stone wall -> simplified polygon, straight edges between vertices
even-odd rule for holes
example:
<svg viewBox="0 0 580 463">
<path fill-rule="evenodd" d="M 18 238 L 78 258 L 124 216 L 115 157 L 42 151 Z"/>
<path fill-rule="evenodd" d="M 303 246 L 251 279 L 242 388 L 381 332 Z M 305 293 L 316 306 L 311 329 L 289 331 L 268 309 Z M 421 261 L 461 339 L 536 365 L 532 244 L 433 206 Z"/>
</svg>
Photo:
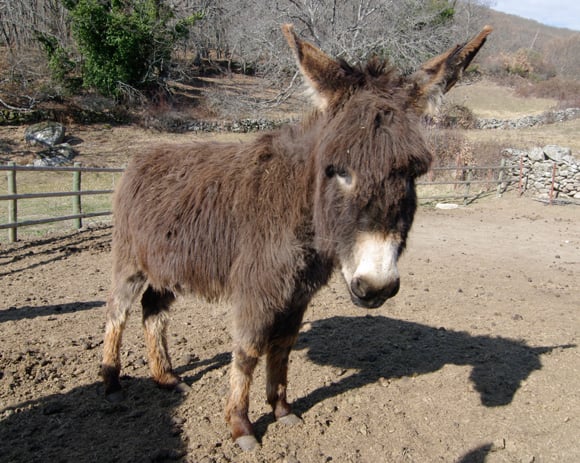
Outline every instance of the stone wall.
<svg viewBox="0 0 580 463">
<path fill-rule="evenodd" d="M 511 168 L 512 183 L 518 186 L 521 176 L 523 192 L 544 197 L 549 197 L 553 187 L 553 197 L 563 199 L 569 198 L 580 199 L 580 160 L 573 157 L 569 148 L 552 145 L 547 145 L 542 148 L 536 147 L 529 150 L 506 149 L 501 151 Z"/>
<path fill-rule="evenodd" d="M 495 118 L 485 119 L 477 119 L 474 124 L 474 128 L 479 129 L 518 129 L 534 127 L 541 125 L 566 121 L 576 119 L 580 117 L 580 108 L 567 108 L 569 109 L 562 110 L 550 111 L 542 114 L 526 116 L 518 119 L 499 119 Z"/>
</svg>

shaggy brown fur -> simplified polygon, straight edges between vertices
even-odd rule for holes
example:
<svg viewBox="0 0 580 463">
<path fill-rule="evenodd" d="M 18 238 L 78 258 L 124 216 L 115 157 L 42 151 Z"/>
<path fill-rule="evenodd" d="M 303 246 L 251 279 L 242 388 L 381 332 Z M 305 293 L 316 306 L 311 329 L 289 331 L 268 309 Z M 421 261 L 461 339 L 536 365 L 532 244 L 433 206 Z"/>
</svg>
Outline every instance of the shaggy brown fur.
<svg viewBox="0 0 580 463">
<path fill-rule="evenodd" d="M 357 267 L 357 243 L 362 239 L 383 241 L 394 250 L 393 267 L 404 246 L 416 210 L 415 178 L 426 172 L 432 159 L 419 130 L 419 117 L 438 92 L 447 90 L 486 39 L 487 29 L 465 46 L 456 48 L 430 62 L 407 80 L 375 60 L 363 68 L 354 68 L 330 58 L 310 44 L 299 40 L 289 25 L 282 29 L 295 53 L 302 72 L 316 94 L 320 109 L 304 123 L 262 135 L 248 144 L 197 143 L 160 146 L 132 158 L 114 198 L 115 224 L 113 239 L 113 284 L 108 306 L 102 373 L 108 398 L 120 399 L 120 344 L 128 310 L 137 297 L 141 296 L 145 333 L 153 379 L 164 388 L 184 387 L 172 370 L 166 343 L 167 311 L 178 293 L 194 293 L 212 301 L 227 297 L 233 306 L 233 336 L 234 348 L 230 395 L 225 412 L 233 436 L 243 448 L 252 448 L 256 443 L 248 416 L 249 390 L 253 371 L 260 356 L 267 354 L 267 397 L 277 419 L 296 422 L 286 398 L 287 360 L 309 300 L 328 280 L 336 265 Z M 399 283 L 396 269 L 382 279 L 360 275 L 347 282 L 353 301 L 365 307 L 376 307 L 397 292 Z"/>
</svg>

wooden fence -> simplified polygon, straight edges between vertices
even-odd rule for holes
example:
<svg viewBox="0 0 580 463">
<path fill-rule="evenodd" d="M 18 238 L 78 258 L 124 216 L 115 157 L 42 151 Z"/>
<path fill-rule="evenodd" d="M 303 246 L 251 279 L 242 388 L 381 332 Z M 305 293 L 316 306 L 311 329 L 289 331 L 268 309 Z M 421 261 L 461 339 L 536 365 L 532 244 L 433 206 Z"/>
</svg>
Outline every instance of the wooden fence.
<svg viewBox="0 0 580 463">
<path fill-rule="evenodd" d="M 108 209 L 96 212 L 84 213 L 82 201 L 83 196 L 98 195 L 111 195 L 113 189 L 99 190 L 82 190 L 82 173 L 123 173 L 123 168 L 98 168 L 82 167 L 78 162 L 72 167 L 43 167 L 17 166 L 13 162 L 4 166 L 0 165 L 0 171 L 7 171 L 7 178 L 8 194 L 0 196 L 0 201 L 8 201 L 8 222 L 0 224 L 0 230 L 8 229 L 8 241 L 13 242 L 17 241 L 18 228 L 55 222 L 73 220 L 75 228 L 82 228 L 82 219 L 102 216 L 111 215 L 110 202 Z M 503 163 L 499 166 L 479 167 L 471 166 L 435 167 L 417 183 L 420 201 L 444 200 L 459 200 L 468 203 L 478 198 L 484 193 L 490 193 L 490 185 L 494 186 L 498 194 L 502 193 L 509 187 L 511 176 L 506 174 L 507 167 Z M 67 172 L 71 173 L 72 186 L 70 191 L 17 194 L 17 175 L 18 171 L 43 172 Z M 18 221 L 18 201 L 58 197 L 72 197 L 70 208 L 71 214 L 55 217 L 48 217 L 40 219 Z M 452 194 L 441 193 L 437 187 L 450 185 L 454 188 Z M 487 185 L 477 193 L 473 192 L 475 185 Z M 425 195 L 421 194 L 423 189 L 427 190 Z"/>
<path fill-rule="evenodd" d="M 502 159 L 500 165 L 496 166 L 461 166 L 439 167 L 432 168 L 426 175 L 416 182 L 418 189 L 418 196 L 421 201 L 444 200 L 460 200 L 467 204 L 475 200 L 485 193 L 489 193 L 489 185 L 495 185 L 495 190 L 498 196 L 505 192 L 513 180 L 510 167 L 506 165 L 505 159 Z M 432 188 L 423 195 L 421 187 L 434 187 L 438 185 L 449 185 L 453 186 L 454 192 L 451 194 L 446 194 L 436 191 L 434 192 Z M 475 194 L 473 186 L 487 186 L 476 193 Z"/>
<path fill-rule="evenodd" d="M 111 209 L 96 212 L 84 213 L 82 203 L 83 196 L 112 194 L 113 190 L 82 190 L 82 173 L 118 173 L 123 172 L 123 168 L 100 168 L 82 167 L 79 163 L 75 163 L 73 167 L 46 167 L 18 166 L 13 163 L 9 163 L 4 166 L 0 166 L 0 171 L 7 171 L 7 184 L 8 194 L 0 196 L 0 201 L 8 201 L 8 222 L 0 224 L 0 229 L 8 229 L 8 239 L 11 243 L 16 241 L 18 228 L 29 226 L 69 220 L 74 221 L 75 228 L 82 228 L 82 219 L 93 217 L 104 216 L 112 214 Z M 70 191 L 33 193 L 18 194 L 17 175 L 18 171 L 43 172 L 71 172 L 72 186 Z M 18 221 L 18 202 L 22 200 L 31 200 L 41 198 L 56 198 L 58 197 L 72 197 L 71 214 L 63 216 L 42 218 L 42 219 Z"/>
</svg>

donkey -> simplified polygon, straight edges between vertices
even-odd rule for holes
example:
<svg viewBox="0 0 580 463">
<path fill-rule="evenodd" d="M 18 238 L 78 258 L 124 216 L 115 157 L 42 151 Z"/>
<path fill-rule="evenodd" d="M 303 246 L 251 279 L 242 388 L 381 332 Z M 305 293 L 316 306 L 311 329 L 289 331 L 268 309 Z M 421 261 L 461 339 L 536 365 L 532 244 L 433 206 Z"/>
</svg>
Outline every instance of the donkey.
<svg viewBox="0 0 580 463">
<path fill-rule="evenodd" d="M 245 450 L 258 445 L 248 416 L 250 383 L 260 356 L 266 355 L 266 396 L 276 419 L 289 424 L 300 422 L 287 401 L 288 358 L 310 299 L 330 278 L 334 268 L 340 268 L 353 303 L 364 308 L 377 308 L 398 292 L 400 283 L 397 261 L 404 248 L 417 205 L 415 179 L 428 171 L 432 158 L 420 131 L 420 118 L 456 82 L 486 40 L 492 28 L 487 26 L 474 38 L 425 63 L 419 70 L 406 78 L 377 58 L 358 68 L 328 56 L 313 45 L 300 39 L 290 24 L 281 28 L 296 58 L 300 70 L 315 99 L 318 108 L 304 122 L 264 134 L 245 144 L 201 142 L 159 146 L 132 158 L 114 196 L 114 214 L 112 288 L 107 304 L 103 359 L 101 372 L 108 400 L 122 400 L 120 349 L 122 336 L 130 306 L 141 295 L 144 330 L 152 377 L 160 387 L 181 390 L 188 388 L 173 371 L 167 347 L 166 333 L 169 307 L 180 293 L 193 293 L 212 301 L 227 299 L 233 307 L 233 356 L 225 415 L 233 440 Z"/>
</svg>

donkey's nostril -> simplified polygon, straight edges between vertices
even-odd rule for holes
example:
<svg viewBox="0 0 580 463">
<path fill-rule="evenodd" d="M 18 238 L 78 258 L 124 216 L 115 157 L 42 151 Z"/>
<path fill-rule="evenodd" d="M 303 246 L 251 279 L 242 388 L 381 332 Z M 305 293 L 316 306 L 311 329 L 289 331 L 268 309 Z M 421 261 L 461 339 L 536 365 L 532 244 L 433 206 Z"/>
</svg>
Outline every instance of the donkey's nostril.
<svg viewBox="0 0 580 463">
<path fill-rule="evenodd" d="M 362 299 L 366 299 L 370 289 L 370 286 L 362 278 L 356 277 L 351 280 L 351 290 L 354 295 Z"/>
</svg>

